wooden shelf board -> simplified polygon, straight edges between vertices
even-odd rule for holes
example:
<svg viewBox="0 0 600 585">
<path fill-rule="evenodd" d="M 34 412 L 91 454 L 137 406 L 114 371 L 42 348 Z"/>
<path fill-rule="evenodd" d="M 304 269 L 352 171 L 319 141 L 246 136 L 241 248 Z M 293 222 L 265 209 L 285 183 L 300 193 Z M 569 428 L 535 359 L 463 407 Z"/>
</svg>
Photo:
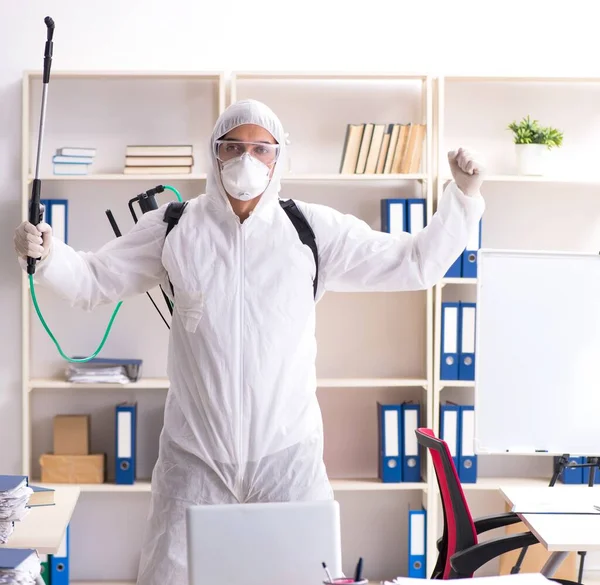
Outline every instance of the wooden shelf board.
<svg viewBox="0 0 600 585">
<path fill-rule="evenodd" d="M 554 77 L 550 76 L 465 76 L 447 76 L 442 78 L 445 82 L 481 82 L 488 83 L 492 82 L 517 83 L 529 82 L 530 83 L 600 83 L 600 77 L 570 77 L 558 76 Z"/>
<path fill-rule="evenodd" d="M 444 286 L 449 284 L 472 285 L 477 283 L 477 278 L 443 278 L 440 285 Z"/>
<path fill-rule="evenodd" d="M 147 78 L 190 79 L 196 78 L 214 81 L 219 81 L 222 77 L 222 72 L 218 71 L 171 71 L 119 70 L 74 70 L 70 71 L 66 70 L 52 70 L 51 76 L 52 80 L 61 78 L 66 79 L 73 78 L 82 79 L 127 78 Z M 42 78 L 42 70 L 30 70 L 23 73 L 33 79 Z"/>
<path fill-rule="evenodd" d="M 358 379 L 344 378 L 324 378 L 316 380 L 319 388 L 362 388 L 385 387 L 427 387 L 428 383 L 426 379 L 392 378 L 362 378 Z"/>
<path fill-rule="evenodd" d="M 426 482 L 417 482 L 384 483 L 377 479 L 330 479 L 333 490 L 338 492 L 343 491 L 389 491 L 412 490 L 426 490 L 427 486 Z"/>
<path fill-rule="evenodd" d="M 206 174 L 139 174 L 139 175 L 119 173 L 91 173 L 87 175 L 49 175 L 42 177 L 42 181 L 149 181 L 158 183 L 168 181 L 202 181 L 207 179 Z M 27 181 L 32 181 L 34 176 L 30 175 Z"/>
<path fill-rule="evenodd" d="M 39 480 L 32 480 L 31 483 L 33 485 L 59 488 L 65 485 L 76 485 L 79 489 L 81 493 L 117 493 L 150 492 L 151 488 L 150 480 L 137 480 L 133 485 L 124 485 L 112 483 L 111 482 L 99 484 L 47 484 L 43 483 Z"/>
<path fill-rule="evenodd" d="M 429 75 L 425 74 L 409 73 L 404 74 L 393 72 L 333 72 L 311 71 L 302 72 L 278 71 L 250 72 L 252 71 L 237 71 L 232 73 L 236 81 L 243 80 L 347 80 L 417 80 L 422 81 L 428 79 Z"/>
<path fill-rule="evenodd" d="M 165 378 L 150 378 L 126 384 L 90 383 L 71 383 L 63 380 L 51 379 L 30 379 L 29 386 L 30 391 L 36 389 L 50 390 L 67 389 L 75 389 L 79 390 L 94 389 L 117 389 L 121 390 L 142 389 L 168 389 L 169 385 L 169 381 Z"/>
<path fill-rule="evenodd" d="M 30 391 L 35 389 L 48 390 L 58 390 L 69 389 L 84 390 L 97 389 L 120 390 L 143 389 L 168 389 L 169 381 L 165 378 L 149 378 L 127 384 L 89 383 L 72 383 L 64 380 L 50 379 L 31 379 L 29 385 Z M 398 378 L 324 378 L 316 380 L 319 388 L 351 388 L 396 387 L 426 387 L 428 383 L 426 379 Z"/>
<path fill-rule="evenodd" d="M 297 173 L 299 174 L 290 173 L 282 177 L 282 182 L 310 182 L 323 181 L 327 182 L 350 181 L 365 181 L 369 182 L 384 181 L 391 181 L 428 180 L 428 175 L 424 173 L 402 174 L 364 174 L 318 173 Z"/>
<path fill-rule="evenodd" d="M 439 380 L 436 385 L 439 391 L 446 387 L 467 388 L 475 388 L 475 382 L 468 380 Z"/>
</svg>

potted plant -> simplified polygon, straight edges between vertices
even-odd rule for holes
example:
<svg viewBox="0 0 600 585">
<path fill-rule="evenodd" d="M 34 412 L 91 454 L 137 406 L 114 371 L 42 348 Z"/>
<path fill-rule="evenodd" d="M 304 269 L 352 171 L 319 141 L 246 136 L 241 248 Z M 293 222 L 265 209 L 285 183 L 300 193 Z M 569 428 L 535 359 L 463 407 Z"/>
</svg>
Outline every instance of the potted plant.
<svg viewBox="0 0 600 585">
<path fill-rule="evenodd" d="M 546 156 L 551 149 L 562 145 L 563 133 L 557 129 L 552 127 L 542 127 L 537 120 L 531 120 L 529 115 L 518 122 L 513 122 L 509 124 L 508 129 L 512 130 L 515 145 L 517 161 L 517 172 L 521 175 L 544 175 Z"/>
</svg>

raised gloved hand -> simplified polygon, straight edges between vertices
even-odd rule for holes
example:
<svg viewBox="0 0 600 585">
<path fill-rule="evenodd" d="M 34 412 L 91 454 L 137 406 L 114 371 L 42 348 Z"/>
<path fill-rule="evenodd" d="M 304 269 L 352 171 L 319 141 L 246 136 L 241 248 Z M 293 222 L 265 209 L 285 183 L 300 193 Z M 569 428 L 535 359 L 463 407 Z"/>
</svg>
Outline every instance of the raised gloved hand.
<svg viewBox="0 0 600 585">
<path fill-rule="evenodd" d="M 457 151 L 449 151 L 448 158 L 452 175 L 457 186 L 466 195 L 473 196 L 478 194 L 484 178 L 484 169 L 482 163 L 476 160 L 474 156 L 468 151 L 460 147 Z"/>
<path fill-rule="evenodd" d="M 24 221 L 19 225 L 15 231 L 14 240 L 14 245 L 16 252 L 19 257 L 24 259 L 30 257 L 42 260 L 46 258 L 49 254 L 52 242 L 52 230 L 49 224 L 42 222 L 35 226 L 28 221 Z"/>
</svg>

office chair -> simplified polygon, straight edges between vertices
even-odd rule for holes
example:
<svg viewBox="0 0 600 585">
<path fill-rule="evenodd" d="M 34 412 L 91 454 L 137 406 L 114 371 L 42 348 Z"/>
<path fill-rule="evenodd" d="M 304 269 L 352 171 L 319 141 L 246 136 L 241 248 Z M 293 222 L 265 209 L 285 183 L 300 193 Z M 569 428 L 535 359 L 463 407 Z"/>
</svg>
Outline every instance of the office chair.
<svg viewBox="0 0 600 585">
<path fill-rule="evenodd" d="M 538 539 L 529 531 L 494 538 L 478 543 L 478 535 L 487 531 L 517 523 L 521 521 L 517 514 L 511 512 L 488 516 L 473 520 L 459 478 L 446 442 L 436 437 L 431 429 L 420 428 L 415 431 L 419 444 L 427 448 L 431 456 L 440 492 L 444 520 L 443 535 L 437 542 L 438 558 L 431 576 L 432 579 L 452 579 L 472 577 L 475 571 L 491 560 L 505 553 L 539 543 Z M 552 578 L 552 580 L 565 585 L 578 585 L 572 581 Z"/>
</svg>

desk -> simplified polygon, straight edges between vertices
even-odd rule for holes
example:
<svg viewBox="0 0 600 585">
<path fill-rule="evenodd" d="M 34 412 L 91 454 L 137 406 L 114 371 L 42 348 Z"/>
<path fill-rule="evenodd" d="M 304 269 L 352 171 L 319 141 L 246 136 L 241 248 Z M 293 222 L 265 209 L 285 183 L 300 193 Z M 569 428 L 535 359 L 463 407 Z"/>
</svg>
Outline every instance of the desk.
<svg viewBox="0 0 600 585">
<path fill-rule="evenodd" d="M 600 550 L 600 514 L 578 514 L 542 513 L 540 514 L 518 514 L 521 520 L 551 554 L 541 571 L 546 577 L 551 577 L 570 552 L 575 551 L 589 551 Z M 590 503 L 596 500 L 600 503 L 600 488 L 588 488 L 583 490 L 558 487 L 504 487 L 500 486 L 500 490 L 507 503 L 512 506 L 519 506 L 519 501 L 526 501 L 530 502 L 534 499 L 545 502 L 555 502 L 557 511 L 561 509 L 561 503 L 565 502 L 565 498 L 589 499 Z"/>
<path fill-rule="evenodd" d="M 23 520 L 14 524 L 14 530 L 7 543 L 0 546 L 4 548 L 34 548 L 41 554 L 56 554 L 59 549 L 79 496 L 80 490 L 79 486 L 62 485 L 52 486 L 55 490 L 55 504 L 51 506 L 41 506 L 32 508 Z"/>
</svg>

